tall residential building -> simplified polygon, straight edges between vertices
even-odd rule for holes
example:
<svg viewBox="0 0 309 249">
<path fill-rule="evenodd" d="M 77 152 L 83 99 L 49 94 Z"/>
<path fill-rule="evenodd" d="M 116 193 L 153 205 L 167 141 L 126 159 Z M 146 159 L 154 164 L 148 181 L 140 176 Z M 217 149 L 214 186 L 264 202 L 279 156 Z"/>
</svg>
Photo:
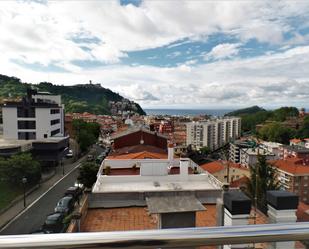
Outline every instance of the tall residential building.
<svg viewBox="0 0 309 249">
<path fill-rule="evenodd" d="M 228 118 L 212 119 L 204 121 L 187 123 L 187 133 L 186 142 L 187 146 L 191 145 L 193 148 L 198 149 L 205 146 L 213 150 L 218 148 L 239 137 L 241 133 L 241 118 L 235 117 L 226 117 Z"/>
<path fill-rule="evenodd" d="M 54 166 L 58 165 L 68 151 L 69 141 L 69 137 L 64 135 L 64 107 L 61 103 L 61 97 L 58 95 L 52 95 L 48 93 L 41 93 L 31 89 L 27 89 L 27 95 L 20 101 L 7 101 L 1 106 L 3 115 L 3 136 L 0 140 L 0 155 L 7 157 L 20 152 L 31 151 L 34 157 L 45 165 Z"/>
<path fill-rule="evenodd" d="M 2 105 L 3 121 L 3 136 L 5 139 L 28 140 L 32 140 L 48 138 L 56 136 L 64 136 L 64 108 L 62 104 L 60 95 L 52 95 L 48 93 L 41 93 L 31 89 L 27 89 L 27 96 L 22 99 L 24 100 L 17 102 L 7 102 Z"/>
</svg>

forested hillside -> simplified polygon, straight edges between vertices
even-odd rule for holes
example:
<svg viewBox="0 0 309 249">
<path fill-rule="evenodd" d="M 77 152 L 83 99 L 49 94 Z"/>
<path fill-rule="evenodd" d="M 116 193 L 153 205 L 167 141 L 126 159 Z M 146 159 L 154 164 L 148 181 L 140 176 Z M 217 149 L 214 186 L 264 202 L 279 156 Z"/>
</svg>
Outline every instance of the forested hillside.
<svg viewBox="0 0 309 249">
<path fill-rule="evenodd" d="M 27 87 L 34 87 L 41 91 L 45 91 L 49 92 L 53 94 L 58 94 L 62 96 L 62 100 L 65 105 L 66 112 L 88 112 L 98 114 L 110 114 L 110 109 L 108 106 L 108 101 L 120 101 L 124 98 L 122 96 L 106 88 L 104 88 L 98 84 L 85 84 L 69 86 L 59 85 L 55 85 L 51 83 L 43 82 L 39 84 L 23 83 L 22 84 L 21 80 L 15 77 L 11 77 L 0 74 L 0 100 L 11 98 L 17 98 L 25 95 Z M 137 113 L 144 115 L 145 113 L 142 108 L 136 103 Z"/>
</svg>

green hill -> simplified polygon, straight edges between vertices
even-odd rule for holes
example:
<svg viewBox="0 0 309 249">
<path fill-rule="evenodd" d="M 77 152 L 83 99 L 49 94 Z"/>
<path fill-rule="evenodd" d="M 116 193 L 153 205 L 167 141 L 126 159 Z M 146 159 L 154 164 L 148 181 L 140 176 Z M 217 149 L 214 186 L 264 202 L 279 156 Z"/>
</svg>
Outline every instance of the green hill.
<svg viewBox="0 0 309 249">
<path fill-rule="evenodd" d="M 266 110 L 260 107 L 256 106 L 251 107 L 237 110 L 229 113 L 224 116 L 238 116 L 242 118 L 242 130 L 245 132 L 255 132 L 255 129 L 257 124 L 262 124 L 266 121 L 283 122 L 287 119 L 291 117 L 298 117 L 299 113 L 298 109 L 295 107 L 281 107 L 277 109 L 273 110 Z"/>
<path fill-rule="evenodd" d="M 234 111 L 227 114 L 224 116 L 237 116 L 249 114 L 252 114 L 263 111 L 267 111 L 266 110 L 258 106 L 254 106 L 246 108 L 245 108 Z"/>
<path fill-rule="evenodd" d="M 55 85 L 51 83 L 45 82 L 41 82 L 40 84 L 22 83 L 19 78 L 6 76 L 0 74 L 0 100 L 8 98 L 17 98 L 25 95 L 27 87 L 34 87 L 41 91 L 45 91 L 49 92 L 53 94 L 58 94 L 62 96 L 62 100 L 65 105 L 66 112 L 88 112 L 96 114 L 110 114 L 110 109 L 108 105 L 108 101 L 120 101 L 124 99 L 122 96 L 106 88 L 104 88 L 99 84 L 85 84 L 69 86 L 59 85 Z M 130 111 L 134 111 L 141 115 L 145 115 L 145 113 L 139 104 L 135 103 L 135 109 L 129 106 L 124 109 Z"/>
</svg>

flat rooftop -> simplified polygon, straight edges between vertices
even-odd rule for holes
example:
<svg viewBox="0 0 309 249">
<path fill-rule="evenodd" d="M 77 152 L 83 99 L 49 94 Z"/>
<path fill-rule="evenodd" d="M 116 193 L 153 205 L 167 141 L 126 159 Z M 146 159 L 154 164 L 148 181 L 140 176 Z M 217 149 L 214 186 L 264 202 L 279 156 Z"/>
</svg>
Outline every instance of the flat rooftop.
<svg viewBox="0 0 309 249">
<path fill-rule="evenodd" d="M 106 182 L 103 178 L 100 184 L 96 184 L 92 192 L 95 193 L 128 192 L 142 192 L 173 191 L 208 190 L 220 189 L 209 182 L 205 179 L 204 181 L 200 180 L 194 181 L 162 181 L 158 180 L 148 181 L 140 181 L 124 182 L 126 181 L 120 182 Z M 130 176 L 133 177 L 137 177 L 142 178 L 142 176 Z M 122 177 L 120 176 L 114 176 L 117 177 Z M 109 177 L 108 175 L 104 177 Z"/>
<path fill-rule="evenodd" d="M 147 197 L 146 200 L 147 205 L 150 213 L 153 214 L 169 213 L 184 212 L 202 211 L 206 209 L 205 208 L 201 203 L 195 196 L 191 195 L 186 195 L 184 196 L 155 196 Z"/>
<path fill-rule="evenodd" d="M 84 220 L 81 224 L 81 232 L 92 232 L 115 231 L 145 230 L 154 229 L 158 229 L 158 219 L 157 215 L 149 213 L 147 207 L 124 207 L 120 208 L 110 208 L 88 209 L 87 214 Z M 216 226 L 217 222 L 217 214 L 216 205 L 208 204 L 203 205 L 205 210 L 196 212 L 196 227 L 212 227 Z M 257 213 L 257 224 L 268 224 L 268 218 L 262 213 L 259 210 Z M 249 224 L 254 224 L 254 220 L 249 218 Z M 253 217 L 255 211 L 251 210 L 251 216 Z"/>
<path fill-rule="evenodd" d="M 32 147 L 31 146 L 32 143 L 31 140 L 21 140 L 9 139 L 5 139 L 2 137 L 0 137 L 0 149 L 13 148 L 28 146 Z"/>
</svg>

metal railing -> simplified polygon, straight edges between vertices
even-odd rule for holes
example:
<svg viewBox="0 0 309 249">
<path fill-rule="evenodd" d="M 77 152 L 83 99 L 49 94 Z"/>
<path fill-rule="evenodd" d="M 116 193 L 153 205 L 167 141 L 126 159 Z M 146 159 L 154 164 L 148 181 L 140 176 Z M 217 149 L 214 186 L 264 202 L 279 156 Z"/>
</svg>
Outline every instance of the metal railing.
<svg viewBox="0 0 309 249">
<path fill-rule="evenodd" d="M 309 222 L 303 223 L 277 224 L 218 227 L 208 227 L 192 228 L 174 229 L 152 230 L 117 232 L 74 233 L 58 234 L 26 235 L 18 235 L 0 236 L 0 248 L 86 248 L 180 248 L 188 247 L 192 248 L 200 246 L 215 245 L 225 245 L 254 243 L 288 241 L 309 240 Z"/>
</svg>

